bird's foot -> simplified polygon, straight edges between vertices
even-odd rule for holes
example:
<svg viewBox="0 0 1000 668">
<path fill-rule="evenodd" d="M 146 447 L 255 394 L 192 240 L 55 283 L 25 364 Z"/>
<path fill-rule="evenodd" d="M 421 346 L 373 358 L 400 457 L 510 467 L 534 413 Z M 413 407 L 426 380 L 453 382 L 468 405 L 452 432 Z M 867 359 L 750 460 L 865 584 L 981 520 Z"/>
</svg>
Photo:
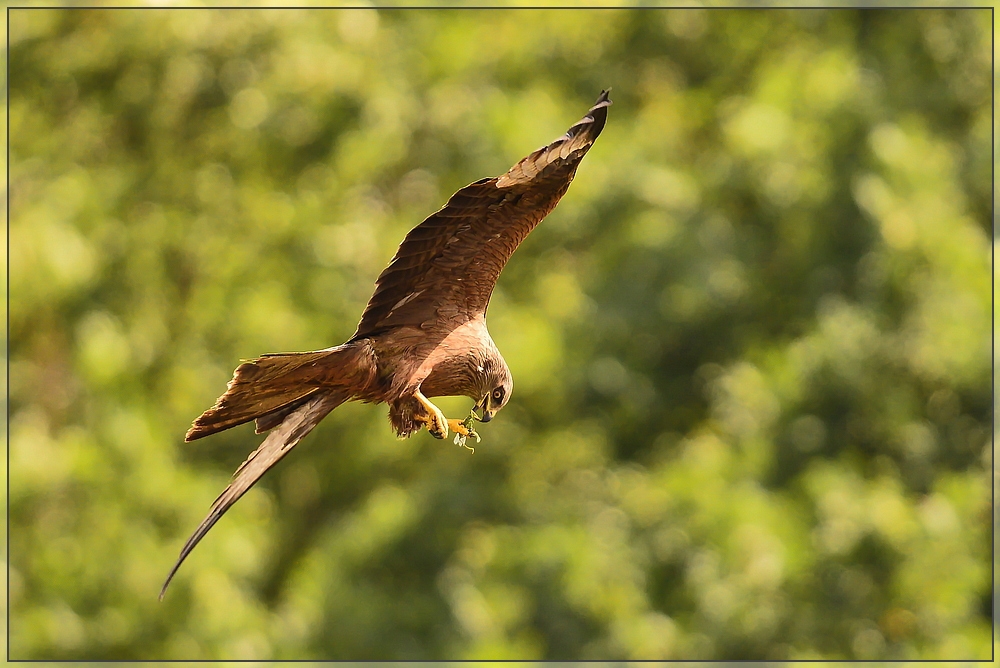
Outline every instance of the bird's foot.
<svg viewBox="0 0 1000 668">
<path fill-rule="evenodd" d="M 413 395 L 427 412 L 427 416 L 418 416 L 417 419 L 423 422 L 430 434 L 437 439 L 446 439 L 449 433 L 449 423 L 440 409 L 418 391 Z"/>
<path fill-rule="evenodd" d="M 473 447 L 466 444 L 467 439 L 471 437 L 475 438 L 477 443 L 481 442 L 481 438 L 475 430 L 473 425 L 474 415 L 471 415 L 464 420 L 452 419 L 448 420 L 448 424 L 455 433 L 455 437 L 454 442 L 460 446 L 475 451 Z"/>
<path fill-rule="evenodd" d="M 435 407 L 435 411 L 431 412 L 425 424 L 428 431 L 434 438 L 441 439 L 447 438 L 449 434 L 449 422 L 441 411 Z"/>
</svg>

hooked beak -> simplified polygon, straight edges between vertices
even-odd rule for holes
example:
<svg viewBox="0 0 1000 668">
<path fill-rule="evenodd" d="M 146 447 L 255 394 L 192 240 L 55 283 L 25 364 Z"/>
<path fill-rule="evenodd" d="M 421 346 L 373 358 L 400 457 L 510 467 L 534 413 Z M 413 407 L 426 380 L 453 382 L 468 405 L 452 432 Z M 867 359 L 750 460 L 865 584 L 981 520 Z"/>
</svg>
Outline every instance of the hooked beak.
<svg viewBox="0 0 1000 668">
<path fill-rule="evenodd" d="M 476 414 L 476 419 L 484 423 L 491 421 L 496 411 L 491 411 L 486 408 L 477 404 L 474 408 L 474 410 L 479 410 L 483 413 L 481 417 Z"/>
</svg>

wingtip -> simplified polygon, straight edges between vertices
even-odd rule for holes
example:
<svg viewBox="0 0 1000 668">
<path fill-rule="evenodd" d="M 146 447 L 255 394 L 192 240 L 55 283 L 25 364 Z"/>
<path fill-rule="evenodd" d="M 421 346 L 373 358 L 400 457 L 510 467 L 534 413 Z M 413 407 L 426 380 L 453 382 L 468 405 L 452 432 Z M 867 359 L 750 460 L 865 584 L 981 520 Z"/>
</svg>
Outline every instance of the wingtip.
<svg viewBox="0 0 1000 668">
<path fill-rule="evenodd" d="M 613 101 L 610 99 L 609 94 L 611 90 L 610 88 L 602 91 L 597 100 L 589 111 L 588 116 L 593 117 L 595 113 L 605 109 L 613 105 Z M 606 111 L 602 113 L 606 113 Z"/>
<path fill-rule="evenodd" d="M 165 596 L 166 591 L 174 576 L 177 570 L 176 566 L 169 574 L 160 591 L 158 597 L 158 601 L 162 602 Z"/>
<path fill-rule="evenodd" d="M 584 117 L 571 126 L 566 133 L 549 144 L 538 149 L 517 163 L 505 174 L 496 179 L 496 188 L 504 188 L 513 184 L 527 182 L 536 175 L 539 170 L 554 161 L 565 159 L 572 153 L 576 153 L 575 162 L 579 161 L 601 133 L 607 121 L 607 108 L 613 104 L 609 96 L 611 89 L 602 90 L 597 100 Z"/>
<path fill-rule="evenodd" d="M 584 133 L 588 141 L 592 143 L 600 134 L 607 120 L 607 108 L 614 103 L 609 96 L 611 88 L 602 91 L 594 104 L 588 111 L 585 116 L 567 131 L 566 137 L 571 139 Z"/>
</svg>

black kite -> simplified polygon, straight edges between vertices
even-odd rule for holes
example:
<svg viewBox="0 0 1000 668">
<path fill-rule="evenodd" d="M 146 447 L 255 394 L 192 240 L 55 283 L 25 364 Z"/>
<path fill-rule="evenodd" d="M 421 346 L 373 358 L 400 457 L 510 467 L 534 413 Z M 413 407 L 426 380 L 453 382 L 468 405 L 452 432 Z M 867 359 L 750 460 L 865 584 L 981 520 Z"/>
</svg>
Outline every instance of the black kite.
<svg viewBox="0 0 1000 668">
<path fill-rule="evenodd" d="M 233 481 L 214 503 L 208 515 L 184 546 L 161 591 L 160 598 L 183 561 L 221 516 L 259 479 L 335 408 L 349 400 L 390 404 L 389 419 L 401 439 L 426 427 L 435 438 L 446 438 L 450 430 L 462 436 L 475 435 L 468 421 L 448 420 L 427 397 L 469 396 L 487 423 L 508 401 L 513 387 L 510 371 L 488 332 L 485 317 L 491 293 L 506 262 L 531 230 L 552 210 L 569 187 L 580 162 L 604 127 L 610 100 L 605 90 L 587 114 L 560 138 L 525 157 L 500 177 L 480 179 L 456 192 L 445 206 L 408 232 L 389 265 L 382 272 L 355 334 L 343 345 L 314 352 L 269 354 L 239 365 L 225 393 L 193 423 L 184 440 L 190 441 L 254 420 L 257 433 L 272 432 L 236 471 Z"/>
</svg>

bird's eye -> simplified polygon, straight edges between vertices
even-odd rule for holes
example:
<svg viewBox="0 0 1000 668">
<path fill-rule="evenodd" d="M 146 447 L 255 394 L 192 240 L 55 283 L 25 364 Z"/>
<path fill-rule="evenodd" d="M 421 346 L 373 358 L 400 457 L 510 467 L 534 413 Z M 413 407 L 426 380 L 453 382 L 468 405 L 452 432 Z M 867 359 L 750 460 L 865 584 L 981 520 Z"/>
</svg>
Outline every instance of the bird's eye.
<svg viewBox="0 0 1000 668">
<path fill-rule="evenodd" d="M 501 387 L 495 389 L 492 393 L 493 400 L 500 401 L 504 398 L 504 389 Z"/>
</svg>

